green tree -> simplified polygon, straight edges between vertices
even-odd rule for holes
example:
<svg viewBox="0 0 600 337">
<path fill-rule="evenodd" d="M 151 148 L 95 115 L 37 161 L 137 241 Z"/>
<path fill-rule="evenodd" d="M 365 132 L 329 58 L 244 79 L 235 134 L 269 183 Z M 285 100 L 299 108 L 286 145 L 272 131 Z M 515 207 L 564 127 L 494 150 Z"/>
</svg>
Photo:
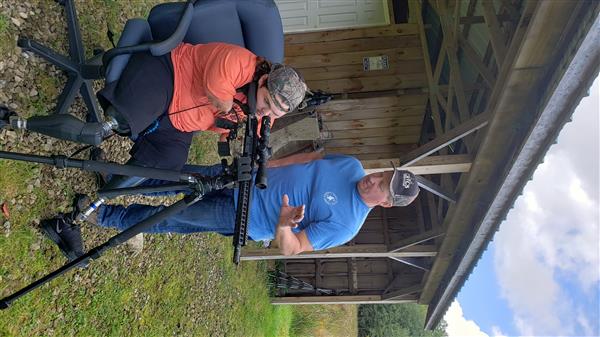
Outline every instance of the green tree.
<svg viewBox="0 0 600 337">
<path fill-rule="evenodd" d="M 423 329 L 426 313 L 426 307 L 418 304 L 375 304 L 373 305 L 360 305 L 358 312 L 358 321 L 359 337 L 443 337 L 447 336 L 445 330 L 446 324 L 443 320 L 434 331 L 427 331 Z"/>
</svg>

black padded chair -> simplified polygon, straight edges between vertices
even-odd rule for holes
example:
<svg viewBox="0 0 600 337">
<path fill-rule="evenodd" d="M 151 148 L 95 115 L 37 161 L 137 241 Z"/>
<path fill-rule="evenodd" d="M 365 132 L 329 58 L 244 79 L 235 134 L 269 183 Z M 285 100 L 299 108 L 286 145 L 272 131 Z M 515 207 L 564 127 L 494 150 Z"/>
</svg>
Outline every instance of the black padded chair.
<svg viewBox="0 0 600 337">
<path fill-rule="evenodd" d="M 69 41 L 69 57 L 63 56 L 36 42 L 25 38 L 19 40 L 18 45 L 25 50 L 35 53 L 67 72 L 68 76 L 67 84 L 60 96 L 55 110 L 56 114 L 66 114 L 75 97 L 80 93 L 88 109 L 87 122 L 102 122 L 97 100 L 92 88 L 92 80 L 105 78 L 106 83 L 117 81 L 127 65 L 131 53 L 140 52 L 149 52 L 156 56 L 164 55 L 182 42 L 193 44 L 215 42 L 225 42 L 242 46 L 256 54 L 274 62 L 282 62 L 284 47 L 283 32 L 280 15 L 273 0 L 190 0 L 186 2 L 159 4 L 152 9 L 147 19 L 132 19 L 127 21 L 116 47 L 104 53 L 99 53 L 93 58 L 86 60 L 80 35 L 76 11 L 72 0 L 59 0 L 60 4 L 64 5 L 68 23 Z M 31 130 L 47 134 L 41 126 L 39 130 Z M 57 119 L 56 124 L 60 123 L 63 119 Z"/>
</svg>

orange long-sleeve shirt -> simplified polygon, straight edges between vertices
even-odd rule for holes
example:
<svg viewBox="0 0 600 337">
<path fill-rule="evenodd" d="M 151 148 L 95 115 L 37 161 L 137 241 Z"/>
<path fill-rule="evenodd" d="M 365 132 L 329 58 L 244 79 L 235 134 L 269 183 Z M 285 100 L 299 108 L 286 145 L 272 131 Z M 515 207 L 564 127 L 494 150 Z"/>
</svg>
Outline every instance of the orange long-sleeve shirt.
<svg viewBox="0 0 600 337">
<path fill-rule="evenodd" d="M 210 130 L 225 134 L 226 130 L 216 128 L 214 124 L 218 109 L 208 101 L 207 91 L 216 98 L 225 101 L 235 98 L 245 103 L 246 96 L 235 91 L 251 81 L 255 72 L 257 61 L 257 56 L 246 49 L 238 46 L 224 43 L 215 43 L 192 45 L 183 43 L 170 52 L 174 71 L 174 88 L 173 97 L 169 109 L 169 117 L 173 126 L 182 131 L 191 132 L 195 131 Z M 240 117 L 244 115 L 234 103 L 234 107 Z M 230 120 L 232 116 L 228 116 Z"/>
</svg>

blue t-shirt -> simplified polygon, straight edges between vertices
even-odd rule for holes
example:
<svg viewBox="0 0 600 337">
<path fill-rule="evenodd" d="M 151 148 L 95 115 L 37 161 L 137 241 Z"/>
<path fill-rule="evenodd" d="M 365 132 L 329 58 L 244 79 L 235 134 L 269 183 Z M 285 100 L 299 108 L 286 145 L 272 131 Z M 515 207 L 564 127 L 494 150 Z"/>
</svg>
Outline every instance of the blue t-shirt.
<svg viewBox="0 0 600 337">
<path fill-rule="evenodd" d="M 254 187 L 251 202 L 249 229 L 249 236 L 254 240 L 269 240 L 275 238 L 275 232 L 284 193 L 289 196 L 289 205 L 294 206 L 305 205 L 305 217 L 294 232 L 305 230 L 309 241 L 315 250 L 319 250 L 341 245 L 349 241 L 357 234 L 370 210 L 361 198 L 357 189 L 357 182 L 364 177 L 365 173 L 360 161 L 350 156 L 336 155 L 329 155 L 322 159 L 303 164 L 298 164 L 268 169 L 268 188 L 261 190 Z"/>
</svg>

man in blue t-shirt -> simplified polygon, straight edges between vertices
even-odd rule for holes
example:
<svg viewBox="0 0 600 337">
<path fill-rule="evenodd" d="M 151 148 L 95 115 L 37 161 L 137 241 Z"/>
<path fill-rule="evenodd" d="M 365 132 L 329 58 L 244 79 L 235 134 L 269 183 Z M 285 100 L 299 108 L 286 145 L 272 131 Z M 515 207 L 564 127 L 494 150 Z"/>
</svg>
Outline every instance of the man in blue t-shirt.
<svg viewBox="0 0 600 337">
<path fill-rule="evenodd" d="M 250 240 L 276 240 L 283 255 L 293 255 L 305 251 L 320 250 L 344 244 L 357 234 L 369 212 L 375 206 L 390 207 L 407 205 L 415 199 L 419 191 L 414 175 L 408 171 L 394 170 L 366 175 L 360 161 L 353 157 L 342 155 L 323 155 L 318 151 L 270 161 L 267 172 L 270 186 L 266 189 L 253 189 L 248 228 Z M 178 214 L 153 226 L 147 233 L 173 233 L 216 232 L 225 235 L 232 235 L 234 230 L 237 190 L 227 189 L 210 193 L 201 200 Z M 138 223 L 166 207 L 134 204 L 126 207 L 103 205 L 98 208 L 97 216 L 89 218 L 91 222 L 104 227 L 111 227 L 123 230 Z M 54 224 L 43 228 L 47 235 L 56 242 L 69 259 L 81 255 L 80 251 L 74 252 L 71 247 L 81 247 L 79 227 L 66 224 L 57 231 Z M 186 166 L 183 171 L 211 176 L 221 173 L 221 165 L 207 166 Z M 167 182 L 157 180 L 147 180 L 144 185 L 159 185 Z M 80 204 L 87 204 L 87 200 L 81 200 Z"/>
</svg>

